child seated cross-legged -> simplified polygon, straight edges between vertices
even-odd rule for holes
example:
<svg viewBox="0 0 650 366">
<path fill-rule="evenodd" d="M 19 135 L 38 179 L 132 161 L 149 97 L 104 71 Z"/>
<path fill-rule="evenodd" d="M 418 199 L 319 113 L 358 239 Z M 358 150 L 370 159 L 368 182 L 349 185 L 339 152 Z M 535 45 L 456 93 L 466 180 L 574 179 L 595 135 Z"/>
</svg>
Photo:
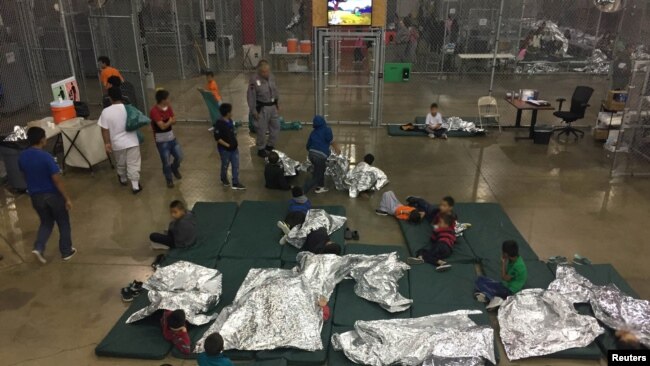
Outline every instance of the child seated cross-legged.
<svg viewBox="0 0 650 366">
<path fill-rule="evenodd" d="M 438 106 L 435 102 L 430 105 L 430 113 L 426 117 L 424 130 L 425 129 L 431 139 L 440 138 L 447 139 L 447 129 L 441 115 L 438 111 Z"/>
<path fill-rule="evenodd" d="M 304 224 L 307 212 L 312 208 L 311 202 L 304 194 L 302 188 L 296 186 L 292 188 L 292 197 L 289 201 L 288 213 L 283 221 L 278 221 L 277 224 L 278 228 L 282 231 L 284 235 L 280 241 L 283 245 L 287 243 L 287 236 L 291 229 L 296 226 Z"/>
<path fill-rule="evenodd" d="M 416 257 L 411 257 L 407 259 L 407 263 L 413 265 L 421 264 L 426 262 L 435 266 L 437 271 L 442 272 L 452 267 L 443 260 L 451 255 L 456 239 L 455 229 L 453 225 L 454 219 L 452 215 L 448 213 L 439 216 L 431 237 L 431 246 L 420 249 L 416 254 Z"/>
<path fill-rule="evenodd" d="M 192 212 L 187 210 L 183 202 L 176 200 L 170 203 L 170 213 L 172 220 L 169 225 L 168 230 L 164 233 L 154 233 L 150 234 L 150 240 L 152 249 L 159 250 L 164 250 L 172 248 L 184 248 L 189 247 L 195 244 L 197 238 L 196 227 L 196 221 Z"/>
<path fill-rule="evenodd" d="M 190 354 L 191 348 L 190 339 L 186 327 L 186 318 L 184 310 L 173 310 L 175 311 L 165 310 L 161 320 L 161 325 L 164 339 L 170 342 L 181 352 L 186 355 Z"/>
<path fill-rule="evenodd" d="M 223 355 L 224 341 L 221 335 L 215 332 L 209 335 L 204 342 L 204 351 L 198 355 L 197 361 L 199 366 L 234 366 L 234 365 L 229 358 Z"/>
<path fill-rule="evenodd" d="M 475 285 L 476 290 L 475 297 L 479 302 L 487 303 L 489 300 L 488 309 L 496 308 L 508 297 L 520 291 L 527 281 L 527 269 L 525 263 L 518 253 L 518 244 L 513 240 L 507 240 L 502 243 L 501 272 L 501 281 L 482 276 L 477 279 Z"/>
<path fill-rule="evenodd" d="M 275 151 L 271 151 L 268 155 L 268 162 L 265 166 L 264 174 L 265 178 L 265 187 L 269 189 L 286 190 L 290 190 L 291 187 L 280 162 L 279 155 Z"/>
</svg>

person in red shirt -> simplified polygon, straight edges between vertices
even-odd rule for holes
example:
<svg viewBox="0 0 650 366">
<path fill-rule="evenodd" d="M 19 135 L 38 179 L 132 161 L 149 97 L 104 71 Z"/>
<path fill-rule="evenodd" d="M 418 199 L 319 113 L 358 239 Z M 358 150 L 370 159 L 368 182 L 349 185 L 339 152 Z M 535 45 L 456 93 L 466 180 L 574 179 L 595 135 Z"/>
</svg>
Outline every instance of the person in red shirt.
<svg viewBox="0 0 650 366">
<path fill-rule="evenodd" d="M 175 311 L 165 310 L 161 322 L 162 330 L 164 339 L 170 342 L 182 353 L 188 355 L 191 351 L 191 342 L 186 327 L 186 318 L 183 310 L 173 310 Z"/>
<path fill-rule="evenodd" d="M 154 137 L 159 154 L 161 159 L 163 172 L 169 189 L 174 187 L 174 182 L 171 174 L 177 179 L 183 178 L 179 170 L 183 155 L 181 147 L 175 137 L 172 126 L 176 124 L 176 119 L 170 103 L 169 91 L 161 89 L 156 92 L 155 96 L 157 104 L 153 106 L 150 112 L 151 125 L 154 133 Z"/>
<path fill-rule="evenodd" d="M 431 246 L 428 248 L 422 248 L 416 253 L 416 257 L 411 257 L 407 259 L 407 263 L 413 265 L 422 264 L 426 262 L 435 266 L 437 271 L 444 271 L 452 267 L 443 260 L 450 256 L 456 241 L 456 237 L 455 230 L 453 225 L 455 220 L 452 214 L 447 213 L 438 215 L 438 220 L 431 236 Z"/>
</svg>

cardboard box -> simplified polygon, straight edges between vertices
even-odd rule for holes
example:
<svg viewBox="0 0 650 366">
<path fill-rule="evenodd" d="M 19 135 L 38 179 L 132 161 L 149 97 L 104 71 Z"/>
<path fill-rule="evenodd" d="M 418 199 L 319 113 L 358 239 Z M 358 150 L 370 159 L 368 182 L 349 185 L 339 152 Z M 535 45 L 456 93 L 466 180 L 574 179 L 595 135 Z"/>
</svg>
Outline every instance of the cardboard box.
<svg viewBox="0 0 650 366">
<path fill-rule="evenodd" d="M 592 130 L 592 135 L 594 139 L 595 140 L 600 141 L 604 141 L 608 139 L 609 133 L 609 129 L 603 129 L 595 127 L 593 127 Z"/>
<path fill-rule="evenodd" d="M 628 96 L 627 91 L 617 90 L 609 90 L 604 104 L 606 109 L 610 111 L 622 111 L 625 107 L 627 100 Z"/>
</svg>

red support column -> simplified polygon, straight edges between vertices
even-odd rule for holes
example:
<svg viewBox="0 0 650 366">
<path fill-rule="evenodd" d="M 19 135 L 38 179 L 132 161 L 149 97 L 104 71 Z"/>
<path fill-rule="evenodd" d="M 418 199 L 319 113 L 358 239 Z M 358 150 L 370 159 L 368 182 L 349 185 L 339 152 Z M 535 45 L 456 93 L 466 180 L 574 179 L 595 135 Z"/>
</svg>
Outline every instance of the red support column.
<svg viewBox="0 0 650 366">
<path fill-rule="evenodd" d="M 240 0 L 241 10 L 242 32 L 242 38 L 243 44 L 256 44 L 256 35 L 255 12 L 255 0 Z"/>
</svg>

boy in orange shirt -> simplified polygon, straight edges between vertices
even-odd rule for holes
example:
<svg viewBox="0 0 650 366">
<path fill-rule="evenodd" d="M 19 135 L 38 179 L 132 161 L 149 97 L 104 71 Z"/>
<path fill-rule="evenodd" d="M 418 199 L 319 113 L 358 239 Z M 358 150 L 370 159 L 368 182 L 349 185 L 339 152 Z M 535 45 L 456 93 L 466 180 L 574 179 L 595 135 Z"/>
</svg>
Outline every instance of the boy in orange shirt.
<svg viewBox="0 0 650 366">
<path fill-rule="evenodd" d="M 401 220 L 408 221 L 412 223 L 419 223 L 425 215 L 425 213 L 416 209 L 415 207 L 404 205 L 398 200 L 393 191 L 388 191 L 383 194 L 379 209 L 375 210 L 376 214 L 383 216 L 393 215 L 396 219 Z"/>
<path fill-rule="evenodd" d="M 109 89 L 109 84 L 108 79 L 113 76 L 119 77 L 123 83 L 124 79 L 119 71 L 115 67 L 111 67 L 111 63 L 109 58 L 105 56 L 100 56 L 97 60 L 101 71 L 100 74 L 100 79 L 102 84 L 105 89 Z"/>
<path fill-rule="evenodd" d="M 222 102 L 222 98 L 220 94 L 219 88 L 214 78 L 214 74 L 212 71 L 208 71 L 207 73 L 206 71 L 206 77 L 207 81 L 206 90 L 210 91 L 213 95 L 216 101 L 220 103 Z"/>
</svg>

